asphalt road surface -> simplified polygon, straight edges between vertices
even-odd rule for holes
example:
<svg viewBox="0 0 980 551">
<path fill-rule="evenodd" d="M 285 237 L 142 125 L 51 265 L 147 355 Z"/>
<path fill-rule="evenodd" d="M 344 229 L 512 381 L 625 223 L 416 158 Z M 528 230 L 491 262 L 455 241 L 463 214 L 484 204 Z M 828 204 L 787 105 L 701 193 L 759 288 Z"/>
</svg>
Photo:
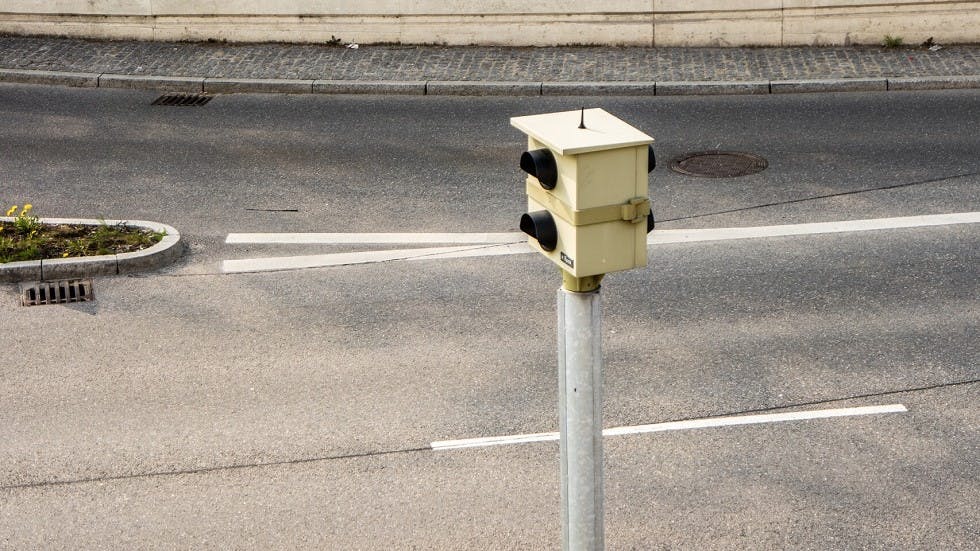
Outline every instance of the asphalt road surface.
<svg viewBox="0 0 980 551">
<path fill-rule="evenodd" d="M 0 90 L 0 204 L 32 203 L 39 216 L 154 220 L 178 227 L 188 250 L 178 265 L 142 276 L 95 279 L 95 302 L 66 306 L 20 307 L 15 284 L 0 289 L 0 548 L 103 548 L 546 549 L 560 546 L 558 444 L 553 441 L 441 450 L 433 442 L 557 431 L 555 293 L 561 279 L 551 264 L 534 254 L 369 262 L 324 268 L 233 274 L 221 270 L 227 260 L 399 249 L 421 245 L 345 244 L 229 244 L 228 234 L 255 232 L 515 232 L 525 204 L 519 158 L 525 138 L 508 124 L 512 116 L 600 106 L 655 137 L 660 162 L 649 182 L 659 231 L 789 225 L 980 211 L 980 94 L 976 91 L 739 97 L 547 98 L 220 96 L 195 109 L 151 106 L 154 92 L 1 85 Z M 651 245 L 649 267 L 606 277 L 603 293 L 605 427 L 626 427 L 738 415 L 753 424 L 668 430 L 605 437 L 606 539 L 608 549 L 974 549 L 980 529 L 980 338 L 980 224 L 958 224 Z M 683 153 L 715 149 L 747 151 L 767 158 L 770 167 L 750 177 L 711 179 L 674 174 L 666 161 Z M 759 415 L 832 411 L 844 416 L 780 421 Z"/>
</svg>

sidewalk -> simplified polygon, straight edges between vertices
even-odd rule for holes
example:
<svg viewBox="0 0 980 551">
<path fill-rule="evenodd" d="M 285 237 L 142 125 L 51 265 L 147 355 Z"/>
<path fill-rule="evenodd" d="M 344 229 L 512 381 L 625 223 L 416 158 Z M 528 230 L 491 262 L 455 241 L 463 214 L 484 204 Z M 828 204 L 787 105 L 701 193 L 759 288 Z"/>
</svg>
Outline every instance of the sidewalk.
<svg viewBox="0 0 980 551">
<path fill-rule="evenodd" d="M 932 88 L 980 88 L 980 45 L 957 45 L 931 51 L 923 47 L 880 48 L 874 47 L 711 48 L 567 47 L 548 48 L 409 46 L 394 45 L 349 47 L 335 45 L 115 42 L 57 38 L 0 36 L 0 81 L 168 89 L 212 92 L 251 91 L 284 92 L 489 93 L 735 93 Z M 66 73 L 82 75 L 76 79 L 55 78 Z"/>
</svg>

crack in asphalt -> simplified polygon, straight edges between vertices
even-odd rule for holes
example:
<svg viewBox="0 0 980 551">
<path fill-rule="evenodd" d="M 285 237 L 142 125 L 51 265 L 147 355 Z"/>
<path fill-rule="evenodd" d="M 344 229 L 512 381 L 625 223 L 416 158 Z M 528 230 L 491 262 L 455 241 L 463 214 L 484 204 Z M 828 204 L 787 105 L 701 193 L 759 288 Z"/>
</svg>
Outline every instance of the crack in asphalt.
<svg viewBox="0 0 980 551">
<path fill-rule="evenodd" d="M 430 446 L 315 457 L 275 461 L 234 464 L 172 471 L 162 471 L 121 475 L 64 480 L 42 481 L 0 486 L 0 491 L 7 491 L 64 486 L 100 482 L 105 482 L 171 476 L 191 475 L 243 469 L 295 465 L 318 462 L 355 459 L 435 451 Z M 747 414 L 769 412 L 807 406 L 822 405 L 837 402 L 882 397 L 899 394 L 921 392 L 980 383 L 980 378 L 910 388 L 860 394 L 836 398 L 795 403 L 714 414 L 706 417 L 723 417 Z M 701 417 L 678 418 L 666 421 L 654 421 L 658 423 L 690 421 L 705 418 Z"/>
<path fill-rule="evenodd" d="M 97 482 L 104 482 L 157 477 L 200 474 L 214 472 L 274 466 L 283 466 L 326 461 L 354 459 L 370 457 L 412 453 L 426 451 L 432 451 L 430 446 L 424 447 L 338 455 L 276 461 L 233 464 L 182 470 L 139 473 L 101 477 L 95 477 L 58 481 L 44 481 L 4 486 L 0 486 L 0 491 L 23 489 L 72 485 Z"/>
<path fill-rule="evenodd" d="M 707 213 L 698 214 L 656 221 L 662 223 L 700 218 L 746 211 L 775 206 L 779 206 L 800 203 L 810 201 L 871 192 L 896 189 L 940 182 L 961 178 L 980 175 L 980 172 L 964 173 L 927 180 L 856 190 L 835 193 L 757 205 Z"/>
</svg>

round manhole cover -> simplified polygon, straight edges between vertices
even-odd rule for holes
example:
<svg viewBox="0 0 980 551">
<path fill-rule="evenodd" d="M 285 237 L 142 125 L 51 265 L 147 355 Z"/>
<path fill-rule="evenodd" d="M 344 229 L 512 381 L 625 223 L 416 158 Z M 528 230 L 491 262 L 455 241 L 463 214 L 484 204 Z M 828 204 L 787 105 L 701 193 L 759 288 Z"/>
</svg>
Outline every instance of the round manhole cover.
<svg viewBox="0 0 980 551">
<path fill-rule="evenodd" d="M 689 175 L 718 178 L 726 178 L 742 176 L 757 173 L 767 168 L 768 164 L 764 158 L 750 153 L 726 151 L 706 151 L 687 154 L 674 158 L 670 163 L 670 168 L 676 172 Z"/>
</svg>

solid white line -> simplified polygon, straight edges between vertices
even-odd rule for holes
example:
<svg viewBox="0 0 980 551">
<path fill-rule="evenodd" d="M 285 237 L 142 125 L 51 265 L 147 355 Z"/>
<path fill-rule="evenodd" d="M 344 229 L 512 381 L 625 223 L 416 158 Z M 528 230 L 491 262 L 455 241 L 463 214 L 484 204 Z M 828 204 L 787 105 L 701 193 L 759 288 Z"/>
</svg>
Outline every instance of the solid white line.
<svg viewBox="0 0 980 551">
<path fill-rule="evenodd" d="M 439 253 L 423 257 L 414 257 L 406 260 L 422 260 L 456 258 L 492 256 L 508 255 L 530 253 L 535 252 L 525 240 L 524 242 L 496 245 L 475 248 L 470 246 L 467 250 Z"/>
<path fill-rule="evenodd" d="M 756 227 L 656 230 L 648 238 L 648 244 L 693 242 L 861 231 L 973 223 L 980 222 L 980 212 L 957 213 L 888 218 Z M 499 244 L 523 242 L 527 237 L 521 232 L 497 233 L 462 232 L 458 233 L 230 233 L 225 240 L 229 244 Z"/>
<path fill-rule="evenodd" d="M 685 243 L 755 238 L 820 234 L 880 230 L 931 226 L 980 223 L 980 212 L 959 213 L 831 222 L 754 227 L 696 229 L 654 230 L 648 237 L 648 244 L 653 245 L 673 243 Z"/>
<path fill-rule="evenodd" d="M 398 260 L 410 260 L 421 259 L 449 253 L 464 253 L 468 251 L 482 249 L 487 247 L 476 247 L 472 246 L 464 246 L 406 249 L 312 255 L 231 260 L 226 260 L 221 263 L 221 272 L 228 273 L 258 272 L 288 270 L 382 262 Z"/>
<path fill-rule="evenodd" d="M 892 405 L 874 406 L 791 412 L 714 418 L 615 428 L 604 430 L 603 434 L 609 436 L 680 430 L 769 423 L 867 415 L 906 412 L 907 408 L 901 404 L 890 404 Z"/>
<path fill-rule="evenodd" d="M 901 404 L 885 405 L 765 414 L 708 418 L 703 419 L 603 429 L 603 436 L 615 436 L 670 431 L 782 422 L 906 412 L 907 408 Z M 560 437 L 558 432 L 475 438 L 432 442 L 430 445 L 433 450 L 443 450 L 520 444 L 532 442 L 557 441 Z"/>
<path fill-rule="evenodd" d="M 227 234 L 226 243 L 231 244 L 491 244 L 512 243 L 526 241 L 527 237 L 524 233 L 515 233 L 237 233 Z"/>
<path fill-rule="evenodd" d="M 224 273 L 259 272 L 408 260 L 429 260 L 534 253 L 523 234 L 512 233 L 416 234 L 229 234 L 227 243 L 308 243 L 331 244 L 426 243 L 469 243 L 469 246 L 460 246 L 337 253 L 312 255 L 232 260 L 222 261 L 221 268 Z M 648 244 L 653 245 L 834 233 L 976 223 L 980 222 L 980 211 L 948 214 L 759 227 L 698 229 L 656 230 L 648 236 Z M 262 241 L 262 239 L 281 239 L 281 241 Z"/>
</svg>

